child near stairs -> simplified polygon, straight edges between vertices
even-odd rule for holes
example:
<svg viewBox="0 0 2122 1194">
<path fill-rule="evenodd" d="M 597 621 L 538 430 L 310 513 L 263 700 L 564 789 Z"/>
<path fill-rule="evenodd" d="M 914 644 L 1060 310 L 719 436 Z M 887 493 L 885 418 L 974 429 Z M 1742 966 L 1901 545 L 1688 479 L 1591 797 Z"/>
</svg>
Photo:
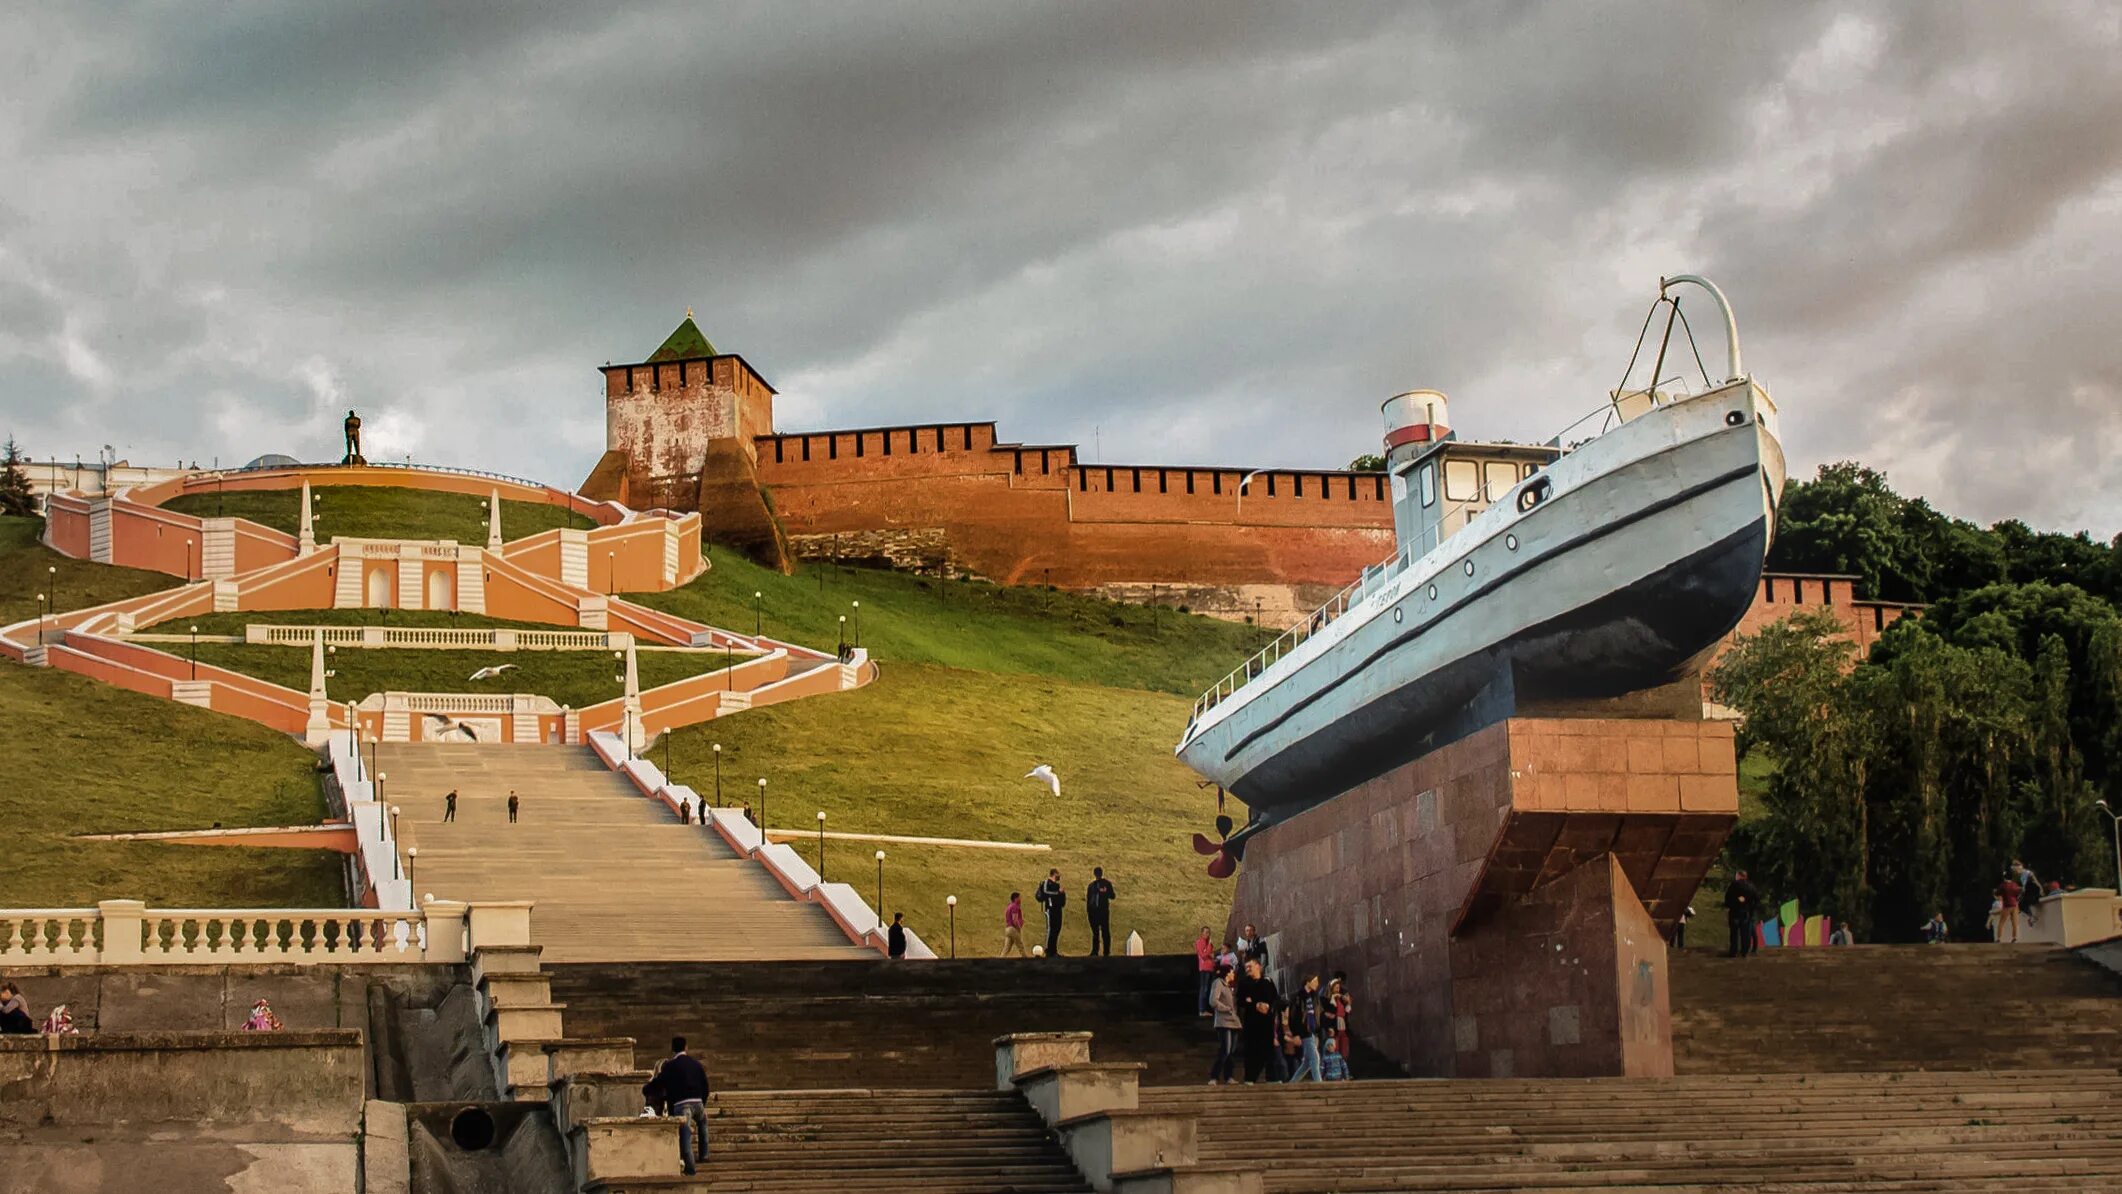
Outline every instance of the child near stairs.
<svg viewBox="0 0 2122 1194">
<path fill-rule="evenodd" d="M 1323 1039 L 1324 1051 L 1321 1061 L 1322 1080 L 1327 1082 L 1346 1081 L 1351 1078 L 1345 1059 L 1340 1050 L 1338 1037 L 1328 1033 Z"/>
</svg>

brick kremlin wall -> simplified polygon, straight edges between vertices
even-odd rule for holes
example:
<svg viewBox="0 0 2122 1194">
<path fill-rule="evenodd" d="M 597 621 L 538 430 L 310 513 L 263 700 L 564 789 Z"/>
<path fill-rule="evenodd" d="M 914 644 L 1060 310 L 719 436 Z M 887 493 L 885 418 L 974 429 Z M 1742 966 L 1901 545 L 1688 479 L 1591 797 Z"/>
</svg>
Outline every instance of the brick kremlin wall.
<svg viewBox="0 0 2122 1194">
<path fill-rule="evenodd" d="M 993 423 L 959 423 L 763 436 L 755 439 L 758 478 L 798 555 L 891 561 L 894 565 L 970 571 L 1005 584 L 1046 583 L 1076 589 L 1161 584 L 1168 595 L 1265 585 L 1316 591 L 1322 598 L 1392 552 L 1391 498 L 1382 473 L 1264 470 L 1245 484 L 1246 470 L 1182 466 L 1082 464 L 1072 446 L 997 443 Z"/>
</svg>

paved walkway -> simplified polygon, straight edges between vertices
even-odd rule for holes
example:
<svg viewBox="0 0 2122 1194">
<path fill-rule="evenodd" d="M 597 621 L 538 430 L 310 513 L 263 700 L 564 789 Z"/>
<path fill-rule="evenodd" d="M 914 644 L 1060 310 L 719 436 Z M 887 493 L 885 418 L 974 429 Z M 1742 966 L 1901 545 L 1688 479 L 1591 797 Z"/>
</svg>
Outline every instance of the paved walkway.
<svg viewBox="0 0 2122 1194">
<path fill-rule="evenodd" d="M 741 858 L 708 828 L 682 824 L 601 764 L 587 747 L 385 743 L 378 749 L 386 802 L 399 808 L 400 853 L 418 847 L 415 893 L 459 900 L 534 900 L 533 932 L 547 962 L 874 958 L 875 952 L 852 945 L 821 908 L 793 900 L 759 865 Z M 459 791 L 457 821 L 443 824 L 444 793 Z M 511 788 L 522 798 L 518 824 L 507 823 L 506 801 Z"/>
</svg>

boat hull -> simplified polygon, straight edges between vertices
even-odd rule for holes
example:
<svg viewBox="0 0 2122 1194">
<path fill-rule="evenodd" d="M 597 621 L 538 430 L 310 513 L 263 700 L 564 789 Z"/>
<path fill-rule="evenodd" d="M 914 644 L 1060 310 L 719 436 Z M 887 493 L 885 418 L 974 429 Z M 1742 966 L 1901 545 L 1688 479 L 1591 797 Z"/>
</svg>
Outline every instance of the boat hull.
<svg viewBox="0 0 2122 1194">
<path fill-rule="evenodd" d="M 1642 417 L 1563 458 L 1548 473 L 1555 495 L 1526 512 L 1502 500 L 1434 554 L 1379 588 L 1239 694 L 1247 699 L 1193 726 L 1178 755 L 1249 804 L 1256 826 L 1284 818 L 1535 704 L 1612 698 L 1665 684 L 1689 673 L 1737 623 L 1754 598 L 1782 486 L 1782 460 L 1766 398 L 1747 384 L 1707 394 Z"/>
</svg>

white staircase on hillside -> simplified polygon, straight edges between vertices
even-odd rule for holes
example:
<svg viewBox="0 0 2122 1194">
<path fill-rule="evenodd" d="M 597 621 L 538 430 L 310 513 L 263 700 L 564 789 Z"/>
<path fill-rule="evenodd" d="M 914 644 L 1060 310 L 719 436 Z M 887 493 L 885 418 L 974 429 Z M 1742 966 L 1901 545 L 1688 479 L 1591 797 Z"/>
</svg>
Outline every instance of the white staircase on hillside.
<svg viewBox="0 0 2122 1194">
<path fill-rule="evenodd" d="M 458 611 L 479 614 L 485 613 L 484 587 L 485 569 L 484 552 L 466 552 L 460 559 L 456 572 L 456 602 Z"/>
<path fill-rule="evenodd" d="M 232 577 L 236 571 L 236 559 L 234 518 L 208 518 L 202 520 L 200 563 L 200 576 L 208 578 Z"/>
<path fill-rule="evenodd" d="M 92 499 L 89 504 L 89 559 L 95 563 L 112 563 L 112 530 L 111 497 Z"/>
<path fill-rule="evenodd" d="M 667 520 L 664 524 L 663 547 L 663 583 L 667 586 L 675 586 L 678 581 L 679 559 L 679 539 L 675 522 Z"/>
<path fill-rule="evenodd" d="M 793 898 L 758 864 L 741 857 L 707 826 L 680 823 L 666 807 L 641 795 L 629 780 L 608 770 L 587 747 L 387 743 L 377 752 L 377 769 L 388 775 L 389 802 L 400 809 L 399 848 L 417 848 L 416 889 L 445 900 L 535 900 L 534 937 L 546 962 L 655 960 L 858 959 L 877 955 L 850 942 L 822 907 Z M 455 822 L 441 822 L 444 793 L 459 793 Z M 505 808 L 511 790 L 522 800 L 519 820 L 511 825 Z"/>
<path fill-rule="evenodd" d="M 580 589 L 589 589 L 590 576 L 587 532 L 579 529 L 565 528 L 559 532 L 560 572 L 559 579 L 564 584 Z"/>
<path fill-rule="evenodd" d="M 363 606 L 363 571 L 362 560 L 359 555 L 336 549 L 337 560 L 335 567 L 333 608 L 359 608 Z"/>
<path fill-rule="evenodd" d="M 171 699 L 177 702 L 203 708 L 211 708 L 212 682 L 203 680 L 181 680 L 172 682 Z"/>
</svg>

